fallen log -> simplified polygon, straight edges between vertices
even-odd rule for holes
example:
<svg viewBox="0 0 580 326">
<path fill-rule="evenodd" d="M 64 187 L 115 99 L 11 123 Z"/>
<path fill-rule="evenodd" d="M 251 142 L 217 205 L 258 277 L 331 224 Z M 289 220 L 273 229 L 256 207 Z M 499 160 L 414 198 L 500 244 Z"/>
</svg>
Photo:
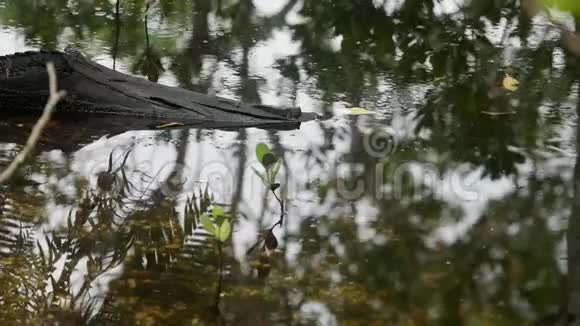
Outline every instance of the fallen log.
<svg viewBox="0 0 580 326">
<path fill-rule="evenodd" d="M 59 103 L 56 111 L 60 116 L 68 114 L 89 118 L 98 116 L 100 123 L 109 123 L 117 129 L 131 130 L 148 129 L 167 124 L 183 127 L 234 129 L 235 128 L 258 127 L 272 129 L 297 129 L 301 122 L 316 119 L 316 114 L 302 112 L 300 108 L 278 108 L 257 104 L 248 104 L 195 92 L 184 89 L 162 85 L 115 71 L 87 59 L 79 53 L 66 53 L 55 51 L 35 51 L 14 54 L 0 57 L 0 112 L 5 113 L 40 112 L 49 96 L 48 77 L 45 67 L 47 62 L 53 62 L 56 68 L 59 87 L 67 92 L 66 98 Z"/>
</svg>

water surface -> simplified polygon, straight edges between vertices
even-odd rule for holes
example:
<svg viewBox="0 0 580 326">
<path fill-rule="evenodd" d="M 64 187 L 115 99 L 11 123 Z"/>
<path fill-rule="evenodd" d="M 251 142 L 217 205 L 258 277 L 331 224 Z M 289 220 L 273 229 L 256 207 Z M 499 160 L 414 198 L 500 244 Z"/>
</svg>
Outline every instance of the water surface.
<svg viewBox="0 0 580 326">
<path fill-rule="evenodd" d="M 58 115 L 44 132 L 36 151 L 0 194 L 0 320 L 1 324 L 37 324 L 49 320 L 57 323 L 107 325 L 187 325 L 191 324 L 272 325 L 514 325 L 553 324 L 567 312 L 580 314 L 580 264 L 577 221 L 580 217 L 575 174 L 579 67 L 565 33 L 545 15 L 532 16 L 515 1 L 474 1 L 230 0 L 122 0 L 117 13 L 114 1 L 60 1 L 0 0 L 0 55 L 35 49 L 62 49 L 71 44 L 97 63 L 164 84 L 239 100 L 278 106 L 296 106 L 325 116 L 322 120 L 305 123 L 297 130 L 149 130 L 99 136 Z M 22 146 L 35 119 L 32 115 L 2 117 L 0 132 L 0 165 L 6 165 Z M 193 214 L 188 203 L 202 212 L 219 205 L 229 212 L 234 230 L 223 246 L 199 225 L 199 214 Z M 264 142 L 282 162 L 275 192 L 283 206 L 255 173 L 264 171 L 254 152 Z M 261 240 L 284 212 L 283 223 L 272 229 L 279 246 L 269 249 Z M 510 92 L 501 85 L 507 74 L 520 82 L 518 89 Z M 562 12 L 554 15 L 570 28 L 575 25 L 574 16 Z M 353 108 L 364 108 L 373 114 L 353 115 Z"/>
</svg>

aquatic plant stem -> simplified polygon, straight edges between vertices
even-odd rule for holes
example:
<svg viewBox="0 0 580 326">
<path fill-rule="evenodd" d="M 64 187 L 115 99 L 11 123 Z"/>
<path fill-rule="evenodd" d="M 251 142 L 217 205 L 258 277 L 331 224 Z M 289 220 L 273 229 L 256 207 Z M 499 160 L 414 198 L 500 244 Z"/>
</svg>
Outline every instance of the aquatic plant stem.
<svg viewBox="0 0 580 326">
<path fill-rule="evenodd" d="M 273 232 L 274 229 L 278 226 L 282 227 L 282 226 L 284 222 L 284 202 L 275 192 L 275 190 L 271 190 L 271 191 L 276 199 L 280 206 L 280 215 L 279 220 L 268 229 L 266 229 L 266 234 L 269 233 Z M 257 248 L 265 239 L 266 238 L 260 237 L 255 244 L 250 247 L 246 252 L 246 254 L 249 254 Z M 265 242 L 264 245 L 265 247 Z"/>
<path fill-rule="evenodd" d="M 221 298 L 222 287 L 223 279 L 223 250 L 221 241 L 217 240 L 218 256 L 218 277 L 216 289 L 215 300 L 215 310 L 218 315 L 220 311 L 219 306 Z"/>
<path fill-rule="evenodd" d="M 66 94 L 66 92 L 62 90 L 58 90 L 57 78 L 54 64 L 49 62 L 46 66 L 49 79 L 49 98 L 44 108 L 43 113 L 33 128 L 24 148 L 18 154 L 7 168 L 3 170 L 0 176 L 0 184 L 4 183 L 13 176 L 13 175 L 19 167 L 25 160 L 36 145 L 42 132 L 48 123 L 58 103 Z"/>
<path fill-rule="evenodd" d="M 270 231 L 274 229 L 277 225 L 282 226 L 282 225 L 284 221 L 284 201 L 279 198 L 274 189 L 272 192 L 274 196 L 278 202 L 280 206 L 280 216 L 279 221 L 272 226 L 270 230 Z"/>
</svg>

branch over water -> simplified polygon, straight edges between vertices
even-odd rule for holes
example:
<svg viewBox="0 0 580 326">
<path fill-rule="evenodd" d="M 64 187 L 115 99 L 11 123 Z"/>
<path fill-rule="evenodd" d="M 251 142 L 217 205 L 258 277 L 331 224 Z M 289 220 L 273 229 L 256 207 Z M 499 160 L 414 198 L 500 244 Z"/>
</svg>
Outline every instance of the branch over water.
<svg viewBox="0 0 580 326">
<path fill-rule="evenodd" d="M 0 177 L 0 184 L 4 183 L 12 177 L 19 167 L 25 160 L 36 145 L 40 136 L 50 119 L 58 103 L 67 93 L 63 90 L 58 90 L 56 71 L 55 70 L 54 64 L 49 62 L 46 66 L 49 78 L 49 89 L 50 93 L 49 98 L 44 108 L 43 113 L 33 128 L 24 148 L 19 153 L 6 169 L 1 172 Z"/>
</svg>

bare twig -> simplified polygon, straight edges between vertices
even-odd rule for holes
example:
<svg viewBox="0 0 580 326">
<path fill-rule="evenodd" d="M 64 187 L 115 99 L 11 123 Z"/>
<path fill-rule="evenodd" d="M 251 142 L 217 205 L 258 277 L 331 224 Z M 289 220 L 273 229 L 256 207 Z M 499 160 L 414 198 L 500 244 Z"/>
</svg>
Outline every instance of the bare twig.
<svg viewBox="0 0 580 326">
<path fill-rule="evenodd" d="M 43 130 L 48 123 L 57 104 L 66 94 L 66 92 L 62 90 L 58 90 L 56 71 L 55 70 L 54 64 L 49 62 L 46 66 L 49 78 L 49 89 L 50 93 L 49 98 L 45 106 L 43 113 L 33 128 L 25 146 L 7 168 L 2 171 L 0 175 L 0 184 L 4 183 L 11 178 L 18 168 L 25 160 L 34 148 Z"/>
</svg>

